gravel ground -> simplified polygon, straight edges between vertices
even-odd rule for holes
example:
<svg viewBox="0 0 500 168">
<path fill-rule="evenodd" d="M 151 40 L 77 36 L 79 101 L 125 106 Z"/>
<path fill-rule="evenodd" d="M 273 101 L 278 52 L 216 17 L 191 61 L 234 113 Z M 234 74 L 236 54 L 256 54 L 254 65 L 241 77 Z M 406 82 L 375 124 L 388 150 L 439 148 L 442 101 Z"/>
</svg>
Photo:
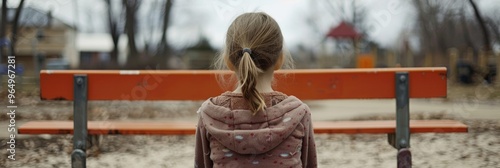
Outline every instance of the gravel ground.
<svg viewBox="0 0 500 168">
<path fill-rule="evenodd" d="M 459 167 L 468 168 L 482 167 L 491 168 L 500 167 L 500 121 L 482 120 L 480 121 L 466 121 L 471 128 L 469 134 L 416 134 L 411 137 L 413 160 L 414 167 L 422 168 L 429 167 L 455 168 Z M 152 168 L 159 167 L 177 168 L 192 167 L 194 151 L 194 136 L 104 136 L 98 148 L 94 146 L 87 151 L 89 156 L 87 163 L 89 168 L 100 167 L 148 167 Z M 337 135 L 317 134 L 315 138 L 318 146 L 318 160 L 320 167 L 378 167 L 382 168 L 395 167 L 396 162 L 395 157 L 397 151 L 387 144 L 386 135 Z M 64 167 L 70 167 L 70 153 L 72 148 L 70 135 L 47 136 L 20 139 L 16 148 L 16 161 L 0 160 L 1 167 L 19 167 L 28 168 L 37 167 L 41 168 Z M 7 151 L 1 150 L 2 156 L 7 157 Z"/>
</svg>

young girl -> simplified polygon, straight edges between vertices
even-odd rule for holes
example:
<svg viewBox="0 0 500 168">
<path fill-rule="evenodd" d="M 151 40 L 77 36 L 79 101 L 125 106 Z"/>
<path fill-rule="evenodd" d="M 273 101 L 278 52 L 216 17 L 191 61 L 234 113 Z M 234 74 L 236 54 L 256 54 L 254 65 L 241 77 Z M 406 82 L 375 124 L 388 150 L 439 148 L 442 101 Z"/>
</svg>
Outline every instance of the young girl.
<svg viewBox="0 0 500 168">
<path fill-rule="evenodd" d="M 211 98 L 203 103 L 198 112 L 200 117 L 197 128 L 196 136 L 195 167 L 204 168 L 218 167 L 229 168 L 258 167 L 262 168 L 275 167 L 297 168 L 302 167 L 317 167 L 316 152 L 311 121 L 311 114 L 308 106 L 295 97 L 286 95 L 272 89 L 273 72 L 289 62 L 283 51 L 283 39 L 280 28 L 275 20 L 265 13 L 245 13 L 236 18 L 230 26 L 227 32 L 225 48 L 220 57 L 218 62 L 234 72 L 237 78 L 238 86 L 234 91 L 224 93 L 219 96 Z"/>
</svg>

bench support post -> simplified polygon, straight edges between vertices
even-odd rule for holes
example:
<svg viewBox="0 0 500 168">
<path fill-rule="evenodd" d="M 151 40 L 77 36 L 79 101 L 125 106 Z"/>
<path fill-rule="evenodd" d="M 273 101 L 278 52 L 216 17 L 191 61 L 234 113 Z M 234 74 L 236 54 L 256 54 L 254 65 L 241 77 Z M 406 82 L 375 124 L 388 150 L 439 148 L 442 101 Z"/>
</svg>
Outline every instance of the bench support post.
<svg viewBox="0 0 500 168">
<path fill-rule="evenodd" d="M 86 168 L 86 151 L 87 127 L 87 75 L 74 75 L 74 113 L 73 120 L 74 118 L 73 145 L 73 151 L 71 155 L 72 164 L 72 168 Z"/>
<path fill-rule="evenodd" d="M 396 75 L 396 133 L 396 139 L 395 143 L 397 149 L 405 148 L 409 148 L 410 144 L 409 115 L 409 77 L 407 72 L 397 72 Z"/>
<path fill-rule="evenodd" d="M 411 151 L 409 150 L 410 144 L 410 136 L 409 113 L 409 77 L 408 72 L 396 72 L 395 79 L 395 83 L 396 91 L 395 89 L 396 105 L 396 127 L 395 134 L 389 134 L 389 143 L 398 150 L 397 161 L 398 168 L 411 168 Z"/>
</svg>

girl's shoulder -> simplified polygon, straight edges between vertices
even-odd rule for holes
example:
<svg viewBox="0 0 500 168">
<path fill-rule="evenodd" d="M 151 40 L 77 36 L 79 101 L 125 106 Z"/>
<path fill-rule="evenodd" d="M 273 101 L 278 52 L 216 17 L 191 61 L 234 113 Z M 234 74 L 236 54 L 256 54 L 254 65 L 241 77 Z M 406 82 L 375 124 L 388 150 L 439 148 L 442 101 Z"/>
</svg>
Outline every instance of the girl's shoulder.
<svg viewBox="0 0 500 168">
<path fill-rule="evenodd" d="M 279 96 L 283 96 L 287 97 L 287 95 L 281 92 L 277 91 L 273 91 L 271 92 L 264 92 L 260 93 L 260 94 L 265 97 L 264 98 L 268 97 Z M 235 92 L 227 91 L 223 93 L 219 96 L 234 97 L 243 97 L 243 95 L 244 94 Z"/>
<path fill-rule="evenodd" d="M 237 108 L 240 109 L 242 108 L 245 109 L 247 108 L 247 104 L 245 99 L 244 98 L 242 93 L 237 93 L 229 91 L 227 91 L 216 97 L 213 97 L 210 99 L 213 104 L 220 106 L 222 106 L 233 109 Z M 278 91 L 275 91 L 271 92 L 265 92 L 260 94 L 263 96 L 267 106 L 269 107 L 274 105 L 280 102 L 288 97 L 288 95 Z"/>
</svg>

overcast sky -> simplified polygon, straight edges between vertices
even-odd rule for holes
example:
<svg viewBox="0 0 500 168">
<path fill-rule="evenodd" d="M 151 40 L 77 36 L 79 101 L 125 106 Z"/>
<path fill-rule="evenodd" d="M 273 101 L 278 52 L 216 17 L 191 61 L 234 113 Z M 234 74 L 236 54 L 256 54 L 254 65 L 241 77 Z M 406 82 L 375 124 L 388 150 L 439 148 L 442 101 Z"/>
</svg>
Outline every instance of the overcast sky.
<svg viewBox="0 0 500 168">
<path fill-rule="evenodd" d="M 173 7 L 172 20 L 168 33 L 169 41 L 177 47 L 181 47 L 191 45 L 197 41 L 201 35 L 206 36 L 214 47 L 218 47 L 222 45 L 227 28 L 233 19 L 244 12 L 262 11 L 267 13 L 276 19 L 282 30 L 286 44 L 290 47 L 301 45 L 308 47 L 315 47 L 331 27 L 339 23 L 343 16 L 349 17 L 351 12 L 350 7 L 350 0 L 342 3 L 337 0 L 327 3 L 321 0 L 256 0 L 252 1 L 234 0 L 176 0 Z M 386 1 L 374 0 L 355 0 L 358 4 L 367 11 L 367 23 L 372 27 L 368 33 L 369 38 L 385 47 L 391 47 L 398 46 L 398 38 L 404 30 L 412 33 L 415 15 L 409 0 L 390 0 Z M 42 10 L 53 9 L 53 15 L 70 24 L 76 24 L 82 32 L 97 32 L 106 33 L 107 24 L 106 19 L 107 15 L 104 0 L 48 0 L 44 1 L 34 0 L 27 0 L 26 5 Z M 156 30 L 152 30 L 150 24 L 139 24 L 140 35 L 137 39 L 140 46 L 144 40 L 159 40 L 159 32 L 155 33 L 162 26 L 159 21 Z M 151 12 L 162 8 L 163 2 L 155 3 L 156 0 L 144 0 L 139 13 L 138 19 L 144 21 L 153 16 Z M 482 12 L 489 12 L 500 8 L 500 0 L 476 0 Z M 9 7 L 16 7 L 19 0 L 9 0 Z M 344 14 L 337 6 L 343 3 L 346 7 Z M 115 3 L 121 3 L 121 0 L 115 0 Z"/>
</svg>

